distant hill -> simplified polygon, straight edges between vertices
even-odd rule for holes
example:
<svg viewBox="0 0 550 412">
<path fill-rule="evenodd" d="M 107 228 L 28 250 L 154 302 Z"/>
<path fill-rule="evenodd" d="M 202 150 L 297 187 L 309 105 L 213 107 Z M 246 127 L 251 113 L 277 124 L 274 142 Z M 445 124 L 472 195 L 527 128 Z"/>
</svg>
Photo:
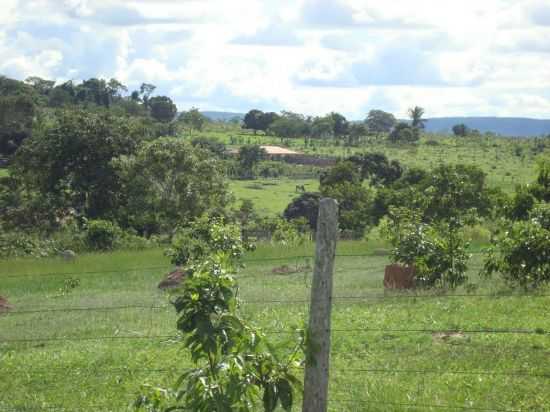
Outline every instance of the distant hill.
<svg viewBox="0 0 550 412">
<path fill-rule="evenodd" d="M 223 112 L 219 111 L 202 111 L 201 113 L 213 121 L 229 121 L 236 117 L 240 119 L 241 120 L 244 118 L 245 114 L 241 113 Z"/>
<path fill-rule="evenodd" d="M 441 133 L 452 133 L 452 126 L 462 123 L 472 129 L 476 129 L 483 133 L 490 132 L 505 136 L 522 137 L 550 135 L 550 120 L 523 118 L 493 117 L 443 117 L 441 118 L 430 118 L 426 124 L 426 129 L 428 132 Z"/>
<path fill-rule="evenodd" d="M 550 120 L 523 118 L 501 117 L 443 117 L 439 118 L 430 118 L 426 124 L 426 131 L 434 133 L 452 134 L 452 126 L 463 123 L 470 128 L 479 130 L 481 133 L 490 132 L 494 133 L 498 135 L 516 137 L 524 137 L 550 135 Z M 203 114 L 214 121 L 228 121 L 236 117 L 240 119 L 244 118 L 244 113 L 238 113 L 215 111 L 204 111 Z"/>
</svg>

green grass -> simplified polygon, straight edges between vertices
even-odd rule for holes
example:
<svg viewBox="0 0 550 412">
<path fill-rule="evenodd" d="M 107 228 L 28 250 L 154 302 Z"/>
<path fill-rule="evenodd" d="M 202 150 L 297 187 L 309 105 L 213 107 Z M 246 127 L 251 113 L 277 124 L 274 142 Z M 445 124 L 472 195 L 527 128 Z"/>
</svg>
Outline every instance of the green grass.
<svg viewBox="0 0 550 412">
<path fill-rule="evenodd" d="M 369 152 L 382 152 L 392 159 L 398 160 L 408 167 L 417 166 L 425 168 L 432 168 L 441 163 L 455 164 L 460 163 L 477 165 L 486 172 L 488 184 L 493 187 L 500 187 L 507 192 L 511 192 L 517 184 L 524 184 L 532 182 L 536 176 L 535 161 L 538 156 L 535 151 L 536 139 L 520 139 L 496 137 L 492 138 L 454 138 L 442 135 L 425 135 L 418 145 L 395 145 L 388 143 L 386 139 L 370 137 L 355 147 L 346 147 L 342 143 L 336 144 L 335 140 L 312 140 L 313 145 L 305 146 L 304 139 L 290 139 L 283 142 L 277 137 L 260 134 L 256 135 L 231 126 L 210 128 L 201 134 L 216 139 L 232 147 L 236 147 L 244 144 L 272 144 L 279 145 L 283 144 L 295 150 L 310 154 L 348 157 L 354 153 Z"/>
<path fill-rule="evenodd" d="M 0 177 L 7 177 L 9 174 L 8 169 L 2 168 L 0 168 Z"/>
<path fill-rule="evenodd" d="M 332 363 L 330 385 L 330 411 L 352 411 L 451 410 L 427 407 L 409 408 L 398 404 L 438 405 L 513 410 L 550 410 L 550 336 L 541 334 L 467 333 L 457 337 L 443 338 L 428 332 L 398 332 L 404 330 L 550 329 L 549 297 L 508 296 L 511 292 L 498 282 L 480 281 L 477 272 L 481 264 L 481 255 L 473 255 L 469 276 L 479 286 L 474 295 L 452 297 L 425 292 L 418 295 L 384 294 L 382 280 L 387 258 L 379 252 L 380 243 L 340 242 L 338 255 L 368 255 L 337 257 L 334 279 L 334 295 L 344 297 L 370 296 L 366 299 L 335 299 L 333 309 Z M 164 295 L 155 286 L 169 267 L 160 249 L 144 252 L 117 252 L 110 254 L 84 255 L 71 262 L 55 259 L 21 259 L 0 262 L 0 294 L 8 297 L 15 311 L 34 310 L 38 312 L 0 315 L 0 340 L 31 339 L 36 341 L 0 343 L 0 410 L 125 411 L 138 394 L 142 383 L 169 386 L 176 380 L 178 372 L 189 366 L 189 358 L 175 338 L 175 316 Z M 284 265 L 304 266 L 307 259 L 299 256 L 311 256 L 314 245 L 306 244 L 295 249 L 262 245 L 246 258 L 249 262 L 241 274 L 240 293 L 243 315 L 268 330 L 302 327 L 307 317 L 311 274 L 277 275 L 272 273 L 273 268 Z M 59 293 L 68 277 L 80 279 L 80 286 L 64 296 Z M 45 311 L 69 307 L 114 307 L 118 310 L 72 311 Z M 271 334 L 272 339 L 284 345 L 287 334 Z M 167 336 L 153 339 L 123 339 L 128 337 Z M 370 403 L 348 403 L 343 400 L 366 401 Z M 539 378 L 522 374 L 547 375 Z M 119 337 L 106 340 L 99 337 Z M 94 273 L 108 270 L 118 272 Z"/>
<path fill-rule="evenodd" d="M 306 191 L 317 191 L 319 187 L 319 180 L 307 179 L 308 180 L 301 179 L 297 180 L 293 179 L 285 178 L 281 179 L 234 180 L 230 181 L 230 188 L 237 200 L 243 200 L 248 199 L 253 201 L 256 210 L 262 215 L 270 215 L 281 214 L 290 202 L 300 194 L 296 190 L 296 185 L 304 185 Z"/>
</svg>

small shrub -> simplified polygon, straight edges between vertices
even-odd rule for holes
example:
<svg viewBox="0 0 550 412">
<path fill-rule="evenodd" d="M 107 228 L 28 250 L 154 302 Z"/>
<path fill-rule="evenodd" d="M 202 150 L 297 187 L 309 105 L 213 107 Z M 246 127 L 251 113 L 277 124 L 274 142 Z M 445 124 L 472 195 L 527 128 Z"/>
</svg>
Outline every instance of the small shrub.
<svg viewBox="0 0 550 412">
<path fill-rule="evenodd" d="M 0 233 L 0 258 L 7 258 L 31 256 L 39 258 L 40 257 L 54 256 L 58 253 L 58 249 L 54 241 L 50 240 L 43 240 L 37 235 L 18 233 Z"/>
<path fill-rule="evenodd" d="M 468 280 L 465 274 L 467 268 L 467 262 L 470 256 L 466 252 L 468 244 L 465 240 L 462 230 L 463 226 L 461 222 L 455 218 L 435 224 L 429 224 L 422 222 L 418 213 L 402 208 L 397 208 L 390 211 L 390 219 L 386 221 L 382 231 L 390 241 L 393 247 L 390 253 L 392 261 L 396 263 L 414 266 L 417 284 L 424 287 L 442 287 L 455 288 Z"/>
<path fill-rule="evenodd" d="M 164 253 L 171 258 L 173 265 L 185 265 L 209 255 L 213 253 L 226 253 L 231 260 L 236 261 L 243 255 L 246 250 L 250 250 L 254 247 L 242 241 L 239 227 L 235 225 L 226 225 L 220 218 L 211 218 L 206 216 L 194 221 L 190 226 L 178 229 L 172 241 L 172 246 Z"/>
<path fill-rule="evenodd" d="M 75 289 L 80 286 L 80 280 L 81 279 L 69 277 L 71 278 L 65 279 L 65 280 L 62 287 L 59 290 L 59 295 L 61 296 L 65 296 L 69 294 Z"/>
<path fill-rule="evenodd" d="M 496 273 L 500 273 L 504 280 L 513 286 L 517 285 L 525 289 L 537 288 L 544 284 L 550 283 L 550 208 L 548 204 L 538 205 L 531 213 L 529 220 L 513 222 L 503 220 L 503 226 L 508 228 L 493 239 L 491 248 L 487 249 L 487 254 L 481 276 L 489 277 Z"/>
<path fill-rule="evenodd" d="M 88 247 L 93 250 L 111 250 L 118 244 L 122 234 L 121 229 L 115 223 L 104 220 L 90 220 L 87 224 L 85 239 Z"/>
</svg>

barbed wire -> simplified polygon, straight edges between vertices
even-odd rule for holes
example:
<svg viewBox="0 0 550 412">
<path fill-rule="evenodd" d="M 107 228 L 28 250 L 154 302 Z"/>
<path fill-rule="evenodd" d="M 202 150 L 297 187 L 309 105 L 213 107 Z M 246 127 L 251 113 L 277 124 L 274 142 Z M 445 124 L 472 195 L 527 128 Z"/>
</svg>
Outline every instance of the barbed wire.
<svg viewBox="0 0 550 412">
<path fill-rule="evenodd" d="M 527 335 L 550 336 L 550 332 L 543 329 L 480 329 L 476 330 L 460 329 L 400 329 L 378 328 L 358 328 L 354 329 L 331 329 L 330 332 L 335 333 L 345 333 L 349 334 L 358 333 L 423 333 L 448 335 L 457 334 L 508 334 Z M 46 337 L 24 338 L 0 339 L 0 343 L 25 343 L 55 341 L 62 341 L 66 342 L 73 341 L 129 340 L 135 339 L 142 340 L 170 339 L 179 340 L 178 335 L 113 335 L 111 336 L 81 337 Z M 269 334 L 293 334 L 297 332 L 293 330 L 271 329 L 263 329 L 262 332 Z"/>
<path fill-rule="evenodd" d="M 441 409 L 467 410 L 474 411 L 497 412 L 519 412 L 522 410 L 516 409 L 504 409 L 484 408 L 469 406 L 448 405 L 432 404 L 416 404 L 395 402 L 381 401 L 366 400 L 356 399 L 329 399 L 329 402 L 344 403 L 348 403 L 380 405 L 389 406 L 422 409 L 430 408 Z"/>
<path fill-rule="evenodd" d="M 477 370 L 471 371 L 440 369 L 431 369 L 427 370 L 417 369 L 399 369 L 377 368 L 344 368 L 346 369 L 331 368 L 330 372 L 338 374 L 356 373 L 369 374 L 420 374 L 431 375 L 436 374 L 481 376 L 479 375 L 492 376 L 500 376 L 520 378 L 550 379 L 550 371 L 547 373 L 531 373 L 514 371 L 508 372 L 485 370 Z M 181 368 L 175 367 L 165 368 L 78 368 L 48 367 L 50 368 L 31 368 L 23 370 L 9 370 L 10 375 L 20 374 L 39 373 L 44 374 L 62 372 L 65 374 L 76 374 L 83 373 L 103 375 L 107 373 L 163 373 L 181 372 L 192 369 L 191 367 Z M 290 369 L 299 370 L 304 370 L 304 367 L 293 367 Z"/>
<path fill-rule="evenodd" d="M 333 296 L 332 299 L 336 304 L 351 301 L 352 304 L 355 301 L 382 300 L 409 299 L 432 299 L 455 298 L 545 298 L 550 297 L 550 294 L 532 293 L 519 294 L 513 293 L 502 294 L 497 293 L 493 294 L 436 294 L 430 295 L 426 294 L 418 295 L 413 294 L 393 295 L 387 295 L 373 294 L 357 296 Z M 154 305 L 132 304 L 130 305 L 104 306 L 84 307 L 58 307 L 51 308 L 47 307 L 43 308 L 19 310 L 10 310 L 3 315 L 16 315 L 57 312 L 102 311 L 107 312 L 134 309 L 154 309 L 154 310 L 171 308 L 171 305 Z M 240 299 L 238 303 L 245 304 L 306 304 L 311 302 L 311 298 L 303 299 L 258 300 Z"/>
</svg>

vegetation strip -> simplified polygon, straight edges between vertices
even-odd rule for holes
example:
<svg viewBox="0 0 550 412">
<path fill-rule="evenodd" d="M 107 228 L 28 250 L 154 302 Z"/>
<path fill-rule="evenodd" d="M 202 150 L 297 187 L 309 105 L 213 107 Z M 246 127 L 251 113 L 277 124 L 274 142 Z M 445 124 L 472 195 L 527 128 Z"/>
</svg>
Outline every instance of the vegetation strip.
<svg viewBox="0 0 550 412">
<path fill-rule="evenodd" d="M 427 404 L 413 404 L 393 402 L 376 401 L 364 400 L 359 400 L 331 399 L 331 402 L 346 403 L 354 403 L 369 404 L 378 405 L 397 406 L 409 408 L 430 408 L 447 409 L 470 410 L 475 411 L 498 412 L 520 412 L 520 410 L 514 409 L 502 409 L 484 408 L 461 406 L 449 405 Z"/>
</svg>

